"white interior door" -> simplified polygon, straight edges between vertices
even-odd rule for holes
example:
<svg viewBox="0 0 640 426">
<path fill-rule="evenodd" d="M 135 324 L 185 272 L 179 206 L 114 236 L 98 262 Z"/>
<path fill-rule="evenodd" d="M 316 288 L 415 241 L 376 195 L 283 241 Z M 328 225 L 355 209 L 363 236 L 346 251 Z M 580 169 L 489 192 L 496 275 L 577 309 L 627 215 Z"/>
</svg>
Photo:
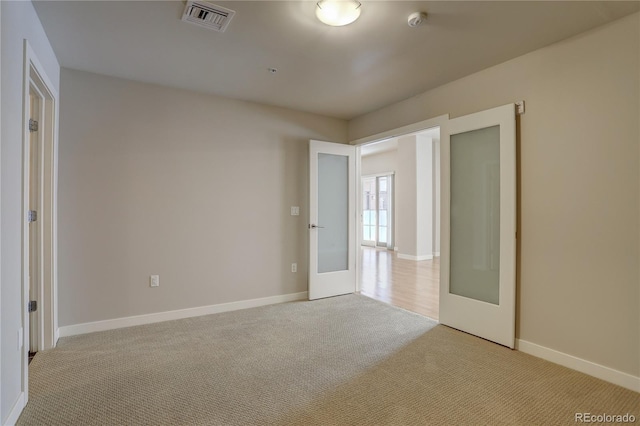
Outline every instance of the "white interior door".
<svg viewBox="0 0 640 426">
<path fill-rule="evenodd" d="M 41 221 L 33 221 L 28 224 L 29 234 L 29 255 L 28 260 L 29 268 L 29 300 L 41 305 L 40 290 L 40 225 Z M 39 131 L 33 130 L 29 132 L 29 184 L 28 205 L 29 211 L 35 211 L 41 214 L 40 201 L 40 151 L 39 147 L 40 139 Z M 29 352 L 34 353 L 41 349 L 39 344 L 40 330 L 40 316 L 38 311 L 29 312 L 29 337 L 30 341 Z M 30 107 L 31 113 L 30 117 L 37 122 L 41 121 L 39 111 L 40 102 L 38 96 L 34 93 L 30 93 Z"/>
<path fill-rule="evenodd" d="M 512 348 L 515 340 L 515 270 L 516 248 L 516 195 L 515 106 L 511 104 L 450 120 L 448 127 L 449 136 L 441 139 L 442 198 L 440 318 L 441 323 Z"/>
<path fill-rule="evenodd" d="M 355 169 L 356 151 L 355 146 L 311 140 L 310 145 L 310 166 L 309 253 L 309 300 L 356 292 L 356 222 L 355 217 L 356 173 Z"/>
</svg>

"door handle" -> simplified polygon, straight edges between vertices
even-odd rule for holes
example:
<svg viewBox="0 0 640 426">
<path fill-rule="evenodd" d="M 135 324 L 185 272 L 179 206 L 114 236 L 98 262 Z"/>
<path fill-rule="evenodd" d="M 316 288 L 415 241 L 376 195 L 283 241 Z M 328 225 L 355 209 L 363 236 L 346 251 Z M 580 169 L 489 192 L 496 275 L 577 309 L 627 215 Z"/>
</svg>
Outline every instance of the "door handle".
<svg viewBox="0 0 640 426">
<path fill-rule="evenodd" d="M 324 228 L 323 226 L 319 226 L 314 224 L 310 224 L 309 227 L 309 229 L 313 229 Z"/>
</svg>

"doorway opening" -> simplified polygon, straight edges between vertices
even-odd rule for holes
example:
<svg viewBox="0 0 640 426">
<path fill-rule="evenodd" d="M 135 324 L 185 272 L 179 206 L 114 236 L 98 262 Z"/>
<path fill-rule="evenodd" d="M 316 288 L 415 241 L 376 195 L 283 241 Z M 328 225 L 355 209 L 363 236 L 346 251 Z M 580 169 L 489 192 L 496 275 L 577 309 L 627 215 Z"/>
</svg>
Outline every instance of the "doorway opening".
<svg viewBox="0 0 640 426">
<path fill-rule="evenodd" d="M 431 127 L 369 142 L 360 146 L 360 219 L 360 254 L 359 289 L 361 294 L 428 317 L 439 320 L 440 234 L 440 126 Z"/>
</svg>

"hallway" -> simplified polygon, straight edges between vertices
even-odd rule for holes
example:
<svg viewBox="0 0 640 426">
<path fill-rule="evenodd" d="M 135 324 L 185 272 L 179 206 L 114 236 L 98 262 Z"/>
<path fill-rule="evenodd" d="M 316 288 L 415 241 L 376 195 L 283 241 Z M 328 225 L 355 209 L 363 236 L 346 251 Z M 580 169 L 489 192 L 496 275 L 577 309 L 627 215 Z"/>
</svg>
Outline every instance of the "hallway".
<svg viewBox="0 0 640 426">
<path fill-rule="evenodd" d="M 425 316 L 437 320 L 439 316 L 439 275 L 440 271 L 439 256 L 432 260 L 416 261 L 398 259 L 393 251 L 381 248 L 362 246 L 360 250 L 361 260 L 360 293 L 364 295 Z"/>
</svg>

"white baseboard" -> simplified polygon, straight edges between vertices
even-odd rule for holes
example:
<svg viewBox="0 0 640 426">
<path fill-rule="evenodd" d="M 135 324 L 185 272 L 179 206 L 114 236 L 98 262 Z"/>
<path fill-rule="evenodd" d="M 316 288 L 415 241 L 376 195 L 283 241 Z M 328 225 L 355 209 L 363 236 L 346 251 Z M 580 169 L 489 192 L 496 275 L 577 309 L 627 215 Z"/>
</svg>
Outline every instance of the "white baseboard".
<svg viewBox="0 0 640 426">
<path fill-rule="evenodd" d="M 398 253 L 397 257 L 401 259 L 417 261 L 426 260 L 431 260 L 433 259 L 433 255 L 428 255 L 416 256 Z"/>
<path fill-rule="evenodd" d="M 396 246 L 394 246 L 393 251 L 397 252 L 398 251 L 398 247 Z"/>
<path fill-rule="evenodd" d="M 25 393 L 21 392 L 16 402 L 12 408 L 7 419 L 4 424 L 6 426 L 14 426 L 17 422 L 20 415 L 25 406 Z"/>
<path fill-rule="evenodd" d="M 640 392 L 640 378 L 602 365 L 598 364 L 564 353 L 523 340 L 516 339 L 516 349 L 520 351 L 546 360 L 598 378 L 631 390 L 636 392 Z"/>
<path fill-rule="evenodd" d="M 54 333 L 54 338 L 53 347 L 56 347 L 59 339 L 60 337 L 60 328 L 57 328 Z"/>
<path fill-rule="evenodd" d="M 434 257 L 440 257 L 440 252 L 434 252 Z"/>
<path fill-rule="evenodd" d="M 295 293 L 248 300 L 191 308 L 135 316 L 64 326 L 59 328 L 59 336 L 64 337 L 127 327 L 193 317 L 231 311 L 274 304 L 308 299 L 308 292 Z"/>
</svg>

